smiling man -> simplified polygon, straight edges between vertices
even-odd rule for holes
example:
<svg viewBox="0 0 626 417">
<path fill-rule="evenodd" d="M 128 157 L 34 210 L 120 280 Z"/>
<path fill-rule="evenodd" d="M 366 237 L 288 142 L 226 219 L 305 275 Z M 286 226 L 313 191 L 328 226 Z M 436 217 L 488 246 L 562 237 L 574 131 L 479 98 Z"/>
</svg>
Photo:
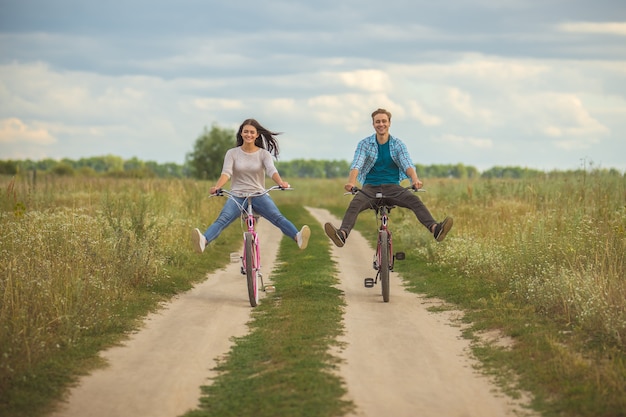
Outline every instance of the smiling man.
<svg viewBox="0 0 626 417">
<path fill-rule="evenodd" d="M 390 135 L 389 130 L 391 123 L 391 112 L 380 108 L 373 112 L 371 116 L 375 134 L 363 139 L 358 143 L 351 166 L 348 180 L 344 187 L 349 193 L 356 185 L 357 181 L 361 183 L 363 192 L 356 193 L 345 213 L 341 225 L 338 229 L 330 223 L 325 223 L 325 232 L 338 247 L 342 247 L 355 224 L 359 213 L 374 206 L 371 196 L 378 194 L 384 195 L 387 204 L 407 208 L 413 211 L 417 218 L 433 235 L 437 241 L 442 241 L 450 230 L 453 224 L 453 219 L 447 216 L 440 224 L 436 221 L 421 200 L 414 193 L 400 185 L 400 181 L 409 178 L 414 190 L 421 188 L 423 184 L 417 175 L 416 171 L 405 144 L 399 139 Z"/>
</svg>

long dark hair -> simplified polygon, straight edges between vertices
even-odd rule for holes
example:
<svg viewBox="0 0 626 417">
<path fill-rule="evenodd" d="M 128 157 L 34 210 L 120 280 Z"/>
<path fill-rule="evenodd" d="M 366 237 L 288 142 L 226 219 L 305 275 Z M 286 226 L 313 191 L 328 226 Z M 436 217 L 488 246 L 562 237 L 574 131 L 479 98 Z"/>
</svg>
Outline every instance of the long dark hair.
<svg viewBox="0 0 626 417">
<path fill-rule="evenodd" d="M 259 136 L 255 139 L 255 145 L 268 151 L 276 158 L 278 158 L 279 151 L 278 140 L 274 137 L 282 133 L 278 132 L 272 132 L 261 125 L 257 120 L 251 118 L 243 121 L 239 128 L 236 136 L 237 140 L 237 146 L 241 146 L 244 142 L 241 133 L 245 125 L 250 125 L 255 127 Z"/>
</svg>

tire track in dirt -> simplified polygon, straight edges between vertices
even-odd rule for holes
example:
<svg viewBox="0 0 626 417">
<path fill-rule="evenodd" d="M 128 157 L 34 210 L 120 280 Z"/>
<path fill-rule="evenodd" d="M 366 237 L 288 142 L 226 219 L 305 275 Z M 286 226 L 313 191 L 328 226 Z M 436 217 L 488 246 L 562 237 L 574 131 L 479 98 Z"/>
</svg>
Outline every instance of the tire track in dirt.
<svg viewBox="0 0 626 417">
<path fill-rule="evenodd" d="M 228 353 L 233 343 L 232 338 L 244 336 L 248 331 L 246 324 L 250 319 L 251 308 L 249 304 L 245 277 L 239 273 L 240 263 L 230 263 L 225 268 L 207 276 L 206 280 L 167 303 L 157 312 L 147 316 L 142 327 L 119 346 L 104 351 L 101 355 L 108 363 L 107 367 L 96 370 L 89 375 L 81 378 L 77 386 L 70 390 L 67 401 L 59 405 L 53 417 L 174 417 L 197 407 L 201 393 L 200 386 L 207 385 L 216 374 L 212 369 L 217 365 L 216 360 Z M 258 224 L 262 255 L 262 266 L 264 274 L 268 278 L 274 264 L 281 235 L 281 231 L 262 219 Z M 197 256 L 211 256 L 210 246 L 205 253 Z"/>
<path fill-rule="evenodd" d="M 373 288 L 364 288 L 363 278 L 376 276 L 372 266 L 373 250 L 359 232 L 353 231 L 342 249 L 331 244 L 339 272 L 340 288 L 345 294 L 346 305 L 344 317 L 345 335 L 340 339 L 346 346 L 337 355 L 343 360 L 338 373 L 346 382 L 347 398 L 356 404 L 358 410 L 351 416 L 438 417 L 494 417 L 517 416 L 522 410 L 510 398 L 498 393 L 496 387 L 485 377 L 473 369 L 475 361 L 471 359 L 468 340 L 462 338 L 460 327 L 451 321 L 451 314 L 431 313 L 427 311 L 427 301 L 404 289 L 396 273 L 391 273 L 390 302 L 383 302 L 379 283 Z M 337 226 L 341 222 L 324 209 L 307 208 L 319 223 L 331 222 Z"/>
</svg>

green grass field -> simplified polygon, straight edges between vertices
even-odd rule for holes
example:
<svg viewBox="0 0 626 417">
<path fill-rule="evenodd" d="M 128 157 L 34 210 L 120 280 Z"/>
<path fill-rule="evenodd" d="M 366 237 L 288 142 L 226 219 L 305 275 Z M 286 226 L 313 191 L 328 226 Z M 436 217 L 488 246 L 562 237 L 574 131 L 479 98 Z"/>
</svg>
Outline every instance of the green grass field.
<svg viewBox="0 0 626 417">
<path fill-rule="evenodd" d="M 470 326 L 465 335 L 473 340 L 474 353 L 512 395 L 522 389 L 533 394 L 533 406 L 547 416 L 626 416 L 626 371 L 624 364 L 626 349 L 626 178 L 612 174 L 591 171 L 578 178 L 554 176 L 538 180 L 427 180 L 422 198 L 437 219 L 449 214 L 455 217 L 455 227 L 444 243 L 436 245 L 407 210 L 394 210 L 391 222 L 395 244 L 410 255 L 397 269 L 413 291 L 444 299 L 453 308 L 462 309 Z M 227 229 L 213 249 L 225 256 L 197 257 L 190 251 L 188 234 L 191 227 L 205 228 L 215 217 L 223 202 L 207 198 L 209 184 L 187 180 L 143 180 L 92 178 L 62 178 L 49 176 L 40 179 L 35 187 L 23 178 L 0 178 L 0 410 L 2 416 L 41 416 L 78 376 L 99 365 L 96 352 L 119 341 L 140 319 L 174 294 L 186 290 L 212 270 L 221 267 L 240 240 L 238 225 Z M 324 401 L 307 403 L 312 415 L 341 415 L 352 406 L 341 401 L 342 385 L 329 371 L 334 365 L 328 351 L 340 331 L 342 298 L 332 289 L 333 269 L 321 228 L 316 228 L 305 260 L 285 264 L 272 275 L 280 281 L 281 292 L 263 302 L 255 312 L 250 335 L 239 340 L 220 367 L 221 375 L 206 391 L 202 407 L 191 415 L 220 415 L 218 405 L 241 402 L 227 395 L 247 380 L 238 368 L 242 362 L 268 379 L 247 382 L 246 389 L 258 405 L 265 398 L 285 404 L 281 415 L 299 415 L 289 406 L 304 401 L 308 391 Z M 272 196 L 298 222 L 313 223 L 301 206 L 324 207 L 341 216 L 348 202 L 342 191 L 343 180 L 289 179 L 296 191 Z M 514 342 L 505 348 L 483 342 L 478 336 L 482 330 L 497 330 Z M 374 216 L 363 213 L 356 227 L 370 239 L 374 239 Z M 283 316 L 298 317 L 299 326 L 275 326 Z M 311 343 L 298 330 L 303 325 L 323 342 Z M 287 260 L 293 245 L 281 245 L 279 257 Z M 271 335 L 281 334 L 280 344 L 273 344 Z M 323 308 L 325 320 L 313 320 Z M 290 381 L 291 390 L 285 390 L 280 381 Z M 262 362 L 269 354 L 274 363 Z"/>
</svg>

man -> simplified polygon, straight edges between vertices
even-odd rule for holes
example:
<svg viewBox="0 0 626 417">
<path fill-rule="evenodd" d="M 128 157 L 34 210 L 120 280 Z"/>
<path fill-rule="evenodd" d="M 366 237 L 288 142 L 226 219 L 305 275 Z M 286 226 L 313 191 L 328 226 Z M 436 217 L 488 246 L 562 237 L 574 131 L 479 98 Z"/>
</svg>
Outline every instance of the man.
<svg viewBox="0 0 626 417">
<path fill-rule="evenodd" d="M 362 191 L 356 194 L 345 213 L 341 225 L 338 229 L 330 223 L 325 223 L 325 232 L 338 248 L 344 246 L 345 242 L 356 222 L 359 213 L 372 206 L 369 195 L 373 196 L 381 192 L 386 198 L 387 203 L 412 210 L 418 219 L 433 235 L 436 240 L 441 242 L 453 226 L 453 219 L 447 216 L 440 224 L 435 221 L 429 211 L 416 194 L 399 185 L 402 180 L 409 178 L 414 189 L 420 189 L 423 184 L 418 177 L 413 163 L 403 142 L 389 134 L 389 130 L 391 123 L 391 112 L 379 108 L 371 114 L 375 133 L 359 142 L 350 169 L 349 178 L 344 187 L 349 193 L 358 181 L 363 184 Z"/>
</svg>

